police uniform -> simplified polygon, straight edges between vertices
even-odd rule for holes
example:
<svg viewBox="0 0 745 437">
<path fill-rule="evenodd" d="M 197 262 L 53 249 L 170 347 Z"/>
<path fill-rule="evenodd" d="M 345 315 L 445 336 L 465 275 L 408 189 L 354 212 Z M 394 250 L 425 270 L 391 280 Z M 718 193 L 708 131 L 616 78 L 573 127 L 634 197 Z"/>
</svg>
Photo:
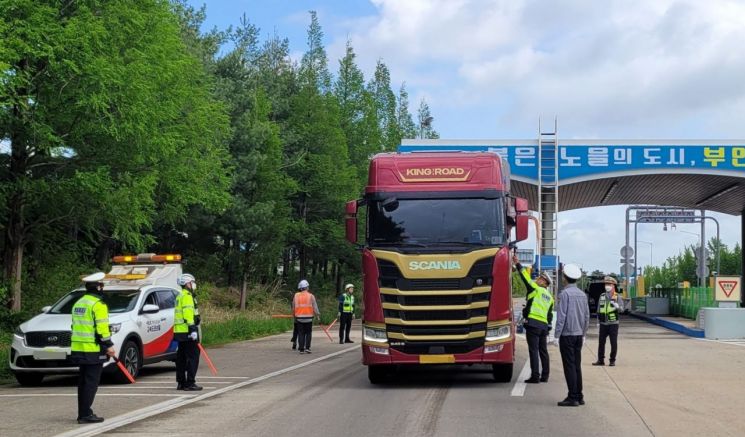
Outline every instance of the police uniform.
<svg viewBox="0 0 745 437">
<path fill-rule="evenodd" d="M 528 290 L 526 305 L 523 310 L 524 325 L 529 352 L 531 371 L 531 377 L 524 382 L 528 383 L 548 382 L 550 367 L 547 343 L 547 337 L 552 323 L 554 299 L 551 293 L 531 279 L 527 270 L 518 263 L 517 265 L 520 275 Z M 540 360 L 540 372 L 539 369 L 539 356 Z"/>
<path fill-rule="evenodd" d="M 199 317 L 195 299 L 191 291 L 184 284 L 181 291 L 176 299 L 174 315 L 174 338 L 178 343 L 176 362 L 177 390 L 194 391 L 203 390 L 195 382 L 196 375 L 199 364 L 198 331 L 197 326 L 199 322 Z"/>
<path fill-rule="evenodd" d="M 350 338 L 351 327 L 354 316 L 354 310 L 355 300 L 354 295 L 347 292 L 349 289 L 353 290 L 352 284 L 348 284 L 345 288 L 345 292 L 339 297 L 339 307 L 338 311 L 340 320 L 339 331 L 340 344 L 347 343 L 354 343 Z"/>
<path fill-rule="evenodd" d="M 617 342 L 619 326 L 619 311 L 622 305 L 617 292 L 615 298 L 611 298 L 611 292 L 605 291 L 599 298 L 599 302 L 597 312 L 599 324 L 598 360 L 592 365 L 604 365 L 606 339 L 610 338 L 611 347 L 610 358 L 610 366 L 615 366 L 617 351 Z M 605 283 L 614 287 L 616 282 L 614 278 L 610 277 L 605 277 Z"/>
<path fill-rule="evenodd" d="M 109 326 L 107 305 L 102 301 L 99 288 L 106 274 L 98 273 L 84 278 L 86 285 L 86 292 L 74 305 L 72 309 L 71 361 L 79 366 L 78 395 L 78 423 L 94 423 L 103 422 L 103 418 L 95 415 L 91 409 L 100 381 L 103 365 L 108 359 L 106 351 L 113 346 Z"/>
</svg>

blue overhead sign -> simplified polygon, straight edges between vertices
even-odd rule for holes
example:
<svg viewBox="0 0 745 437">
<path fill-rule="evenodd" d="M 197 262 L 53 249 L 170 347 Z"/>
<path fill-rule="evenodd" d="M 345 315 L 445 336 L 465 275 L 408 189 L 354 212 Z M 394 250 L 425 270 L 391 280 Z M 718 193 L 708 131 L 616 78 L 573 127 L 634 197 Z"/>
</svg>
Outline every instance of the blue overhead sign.
<svg viewBox="0 0 745 437">
<path fill-rule="evenodd" d="M 690 144 L 674 144 L 664 143 L 634 144 L 633 142 L 575 141 L 569 140 L 565 143 L 560 142 L 558 149 L 559 178 L 565 181 L 573 179 L 589 179 L 604 174 L 619 172 L 641 174 L 647 172 L 692 170 L 703 173 L 745 172 L 745 143 L 727 144 L 722 143 Z M 538 179 L 538 149 L 537 142 L 519 141 L 513 143 L 478 144 L 467 140 L 460 144 L 447 142 L 442 140 L 426 141 L 406 140 L 399 148 L 399 152 L 432 151 L 487 151 L 497 153 L 510 163 L 512 175 L 533 180 Z"/>
</svg>

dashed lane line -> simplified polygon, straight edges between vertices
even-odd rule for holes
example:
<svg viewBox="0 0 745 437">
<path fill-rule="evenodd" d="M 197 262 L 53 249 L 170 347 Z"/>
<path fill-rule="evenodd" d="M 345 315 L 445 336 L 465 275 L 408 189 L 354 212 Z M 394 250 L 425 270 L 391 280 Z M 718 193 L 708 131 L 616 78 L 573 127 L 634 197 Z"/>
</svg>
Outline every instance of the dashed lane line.
<svg viewBox="0 0 745 437">
<path fill-rule="evenodd" d="M 83 437 L 94 436 L 166 412 L 238 389 L 261 382 L 328 359 L 359 349 L 358 344 L 356 346 L 339 351 L 305 362 L 258 377 L 250 379 L 190 398 L 176 398 L 153 405 L 116 417 L 103 423 L 88 425 L 59 434 L 54 437 Z"/>
<path fill-rule="evenodd" d="M 118 396 L 127 397 L 166 397 L 189 398 L 195 397 L 198 395 L 168 394 L 138 393 L 97 393 L 96 396 L 110 396 L 114 397 Z M 4 394 L 0 395 L 0 398 L 18 398 L 41 397 L 77 397 L 77 393 L 47 393 L 43 394 Z"/>
</svg>

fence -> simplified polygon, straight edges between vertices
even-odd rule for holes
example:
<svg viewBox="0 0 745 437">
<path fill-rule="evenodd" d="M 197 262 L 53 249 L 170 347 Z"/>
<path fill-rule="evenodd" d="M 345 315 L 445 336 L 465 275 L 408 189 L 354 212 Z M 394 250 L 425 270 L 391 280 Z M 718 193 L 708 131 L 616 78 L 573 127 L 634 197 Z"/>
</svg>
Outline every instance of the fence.
<svg viewBox="0 0 745 437">
<path fill-rule="evenodd" d="M 712 288 L 703 287 L 688 288 L 652 289 L 649 296 L 656 297 L 669 298 L 670 314 L 695 320 L 699 309 L 703 307 L 712 307 L 715 303 Z"/>
</svg>

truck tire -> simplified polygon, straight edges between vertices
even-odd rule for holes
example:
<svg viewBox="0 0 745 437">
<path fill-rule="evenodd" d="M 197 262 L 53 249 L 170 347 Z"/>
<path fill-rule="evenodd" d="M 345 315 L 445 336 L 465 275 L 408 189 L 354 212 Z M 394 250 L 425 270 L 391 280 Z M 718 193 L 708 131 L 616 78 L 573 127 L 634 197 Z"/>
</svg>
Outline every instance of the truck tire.
<svg viewBox="0 0 745 437">
<path fill-rule="evenodd" d="M 131 374 L 133 378 L 137 378 L 139 371 L 142 366 L 142 355 L 138 345 L 135 341 L 127 340 L 121 349 L 119 358 L 120 360 Z M 130 383 L 127 377 L 116 367 L 114 370 L 115 379 L 120 383 Z"/>
<path fill-rule="evenodd" d="M 511 382 L 513 374 L 513 363 L 501 363 L 497 364 L 492 364 L 492 371 L 495 382 L 507 383 Z"/>
<path fill-rule="evenodd" d="M 42 381 L 45 375 L 41 373 L 30 372 L 26 373 L 27 372 L 19 372 L 17 373 L 13 373 L 18 383 L 23 386 L 38 386 Z"/>
<path fill-rule="evenodd" d="M 388 370 L 386 366 L 376 365 L 368 365 L 368 378 L 371 384 L 380 384 L 386 381 L 388 373 Z"/>
</svg>

